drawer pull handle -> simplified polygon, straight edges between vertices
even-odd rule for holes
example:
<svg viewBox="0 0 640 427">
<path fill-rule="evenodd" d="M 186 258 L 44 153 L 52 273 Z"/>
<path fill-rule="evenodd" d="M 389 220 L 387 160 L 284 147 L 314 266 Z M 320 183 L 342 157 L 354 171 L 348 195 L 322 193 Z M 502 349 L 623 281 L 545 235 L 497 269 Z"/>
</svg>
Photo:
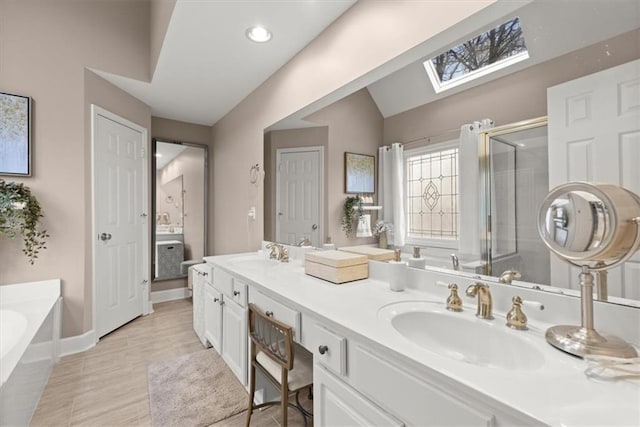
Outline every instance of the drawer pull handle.
<svg viewBox="0 0 640 427">
<path fill-rule="evenodd" d="M 240 291 L 233 291 L 233 295 L 236 296 L 240 295 Z"/>
<path fill-rule="evenodd" d="M 213 302 L 218 302 L 221 300 L 219 298 L 215 298 L 214 297 Z"/>
<path fill-rule="evenodd" d="M 318 348 L 319 353 L 322 355 L 323 355 L 329 351 L 328 346 L 324 345 L 320 345 Z"/>
<path fill-rule="evenodd" d="M 208 273 L 207 272 L 203 272 L 202 275 L 204 276 L 208 276 Z"/>
<path fill-rule="evenodd" d="M 273 317 L 274 313 L 271 311 L 266 311 L 265 314 L 268 317 Z"/>
</svg>

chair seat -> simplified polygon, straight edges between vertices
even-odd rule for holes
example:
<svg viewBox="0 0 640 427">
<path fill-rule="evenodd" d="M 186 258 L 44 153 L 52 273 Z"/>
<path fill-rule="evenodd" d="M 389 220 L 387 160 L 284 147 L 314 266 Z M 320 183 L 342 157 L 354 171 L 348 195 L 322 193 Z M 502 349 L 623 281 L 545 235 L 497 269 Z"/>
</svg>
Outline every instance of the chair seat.
<svg viewBox="0 0 640 427">
<path fill-rule="evenodd" d="M 289 390 L 295 391 L 310 385 L 313 383 L 313 355 L 295 343 L 295 353 L 293 369 L 288 374 Z M 260 350 L 255 357 L 257 361 L 270 375 L 280 383 L 281 379 L 281 366 L 274 361 Z"/>
</svg>

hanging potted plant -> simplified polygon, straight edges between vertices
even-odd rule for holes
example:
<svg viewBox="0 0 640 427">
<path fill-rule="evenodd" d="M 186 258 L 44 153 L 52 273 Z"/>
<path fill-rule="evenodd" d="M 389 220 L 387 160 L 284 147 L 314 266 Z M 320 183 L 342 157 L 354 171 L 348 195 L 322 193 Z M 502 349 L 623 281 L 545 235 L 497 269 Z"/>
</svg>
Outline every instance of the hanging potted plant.
<svg viewBox="0 0 640 427">
<path fill-rule="evenodd" d="M 362 198 L 358 195 L 352 196 L 346 198 L 343 208 L 342 225 L 342 229 L 348 238 L 353 232 L 353 228 L 355 220 L 361 216 L 363 211 L 362 208 Z"/>
<path fill-rule="evenodd" d="M 0 235 L 5 235 L 13 240 L 18 234 L 22 236 L 24 243 L 23 253 L 27 256 L 29 263 L 33 265 L 41 249 L 46 249 L 45 242 L 49 236 L 46 231 L 42 228 L 40 220 L 43 216 L 41 207 L 35 196 L 31 194 L 30 188 L 20 183 L 8 182 L 0 178 Z"/>
</svg>

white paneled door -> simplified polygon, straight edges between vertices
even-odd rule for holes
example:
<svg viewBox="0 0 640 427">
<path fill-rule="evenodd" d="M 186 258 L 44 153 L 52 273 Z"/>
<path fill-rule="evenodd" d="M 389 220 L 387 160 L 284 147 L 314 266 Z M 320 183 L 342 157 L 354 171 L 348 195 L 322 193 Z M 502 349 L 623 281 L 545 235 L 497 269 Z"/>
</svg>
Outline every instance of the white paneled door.
<svg viewBox="0 0 640 427">
<path fill-rule="evenodd" d="M 143 313 L 143 293 L 146 289 L 144 278 L 146 274 L 146 258 L 145 229 L 147 222 L 147 214 L 145 166 L 146 131 L 138 126 L 94 106 L 93 110 L 94 236 L 94 287 L 95 309 L 95 331 L 98 338 L 123 325 Z"/>
<path fill-rule="evenodd" d="M 276 240 L 283 243 L 295 244 L 306 238 L 310 240 L 313 246 L 318 247 L 322 245 L 322 214 L 321 209 L 324 204 L 322 187 L 323 165 L 323 147 L 305 147 L 304 148 L 284 149 L 277 150 L 276 217 Z"/>
<path fill-rule="evenodd" d="M 640 195 L 640 102 L 640 59 L 565 83 L 548 89 L 549 146 L 549 188 L 571 181 L 585 181 L 619 185 Z M 636 299 L 640 299 L 640 287 L 636 286 L 640 278 L 640 253 L 622 266 L 609 271 L 609 295 Z M 556 257 L 552 257 L 551 274 L 552 283 L 563 287 L 570 282 L 571 288 L 579 289 L 578 268 L 570 268 Z"/>
</svg>

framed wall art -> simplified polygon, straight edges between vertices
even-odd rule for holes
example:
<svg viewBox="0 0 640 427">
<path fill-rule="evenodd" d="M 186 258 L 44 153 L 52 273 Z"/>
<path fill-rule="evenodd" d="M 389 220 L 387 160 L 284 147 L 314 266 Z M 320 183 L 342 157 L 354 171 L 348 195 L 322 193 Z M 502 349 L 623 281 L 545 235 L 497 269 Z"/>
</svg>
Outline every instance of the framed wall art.
<svg viewBox="0 0 640 427">
<path fill-rule="evenodd" d="M 375 193 L 375 157 L 370 155 L 358 154 L 345 152 L 345 193 Z"/>
<path fill-rule="evenodd" d="M 0 175 L 31 176 L 31 98 L 26 96 L 17 95 L 0 92 Z"/>
</svg>

